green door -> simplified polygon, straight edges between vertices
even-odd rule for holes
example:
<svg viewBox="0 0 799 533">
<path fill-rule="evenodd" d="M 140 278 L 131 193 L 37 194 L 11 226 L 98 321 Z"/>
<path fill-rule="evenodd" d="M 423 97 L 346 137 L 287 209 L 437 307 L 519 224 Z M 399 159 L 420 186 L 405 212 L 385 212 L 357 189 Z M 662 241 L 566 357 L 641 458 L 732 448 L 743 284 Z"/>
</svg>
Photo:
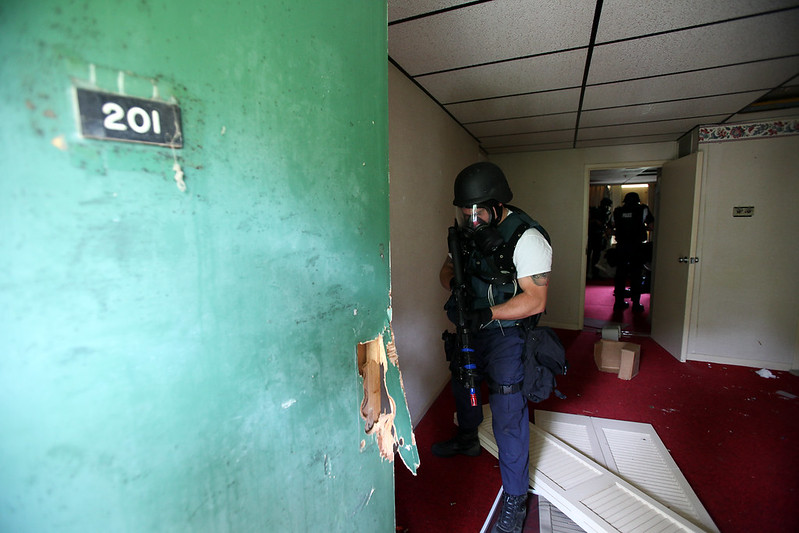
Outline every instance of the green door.
<svg viewBox="0 0 799 533">
<path fill-rule="evenodd" d="M 357 344 L 390 334 L 387 130 L 386 10 L 384 2 L 337 0 L 311 2 L 184 0 L 135 2 L 10 0 L 0 4 L 0 273 L 0 530 L 17 532 L 160 531 L 391 531 L 394 527 L 393 464 L 381 457 L 375 437 L 366 434 L 360 408 L 364 393 L 357 360 Z M 83 137 L 79 132 L 79 113 L 98 115 L 103 128 L 141 132 L 180 127 L 182 147 Z M 75 98 L 77 88 L 130 99 L 89 110 Z M 159 124 L 148 101 L 180 109 L 180 123 Z"/>
</svg>

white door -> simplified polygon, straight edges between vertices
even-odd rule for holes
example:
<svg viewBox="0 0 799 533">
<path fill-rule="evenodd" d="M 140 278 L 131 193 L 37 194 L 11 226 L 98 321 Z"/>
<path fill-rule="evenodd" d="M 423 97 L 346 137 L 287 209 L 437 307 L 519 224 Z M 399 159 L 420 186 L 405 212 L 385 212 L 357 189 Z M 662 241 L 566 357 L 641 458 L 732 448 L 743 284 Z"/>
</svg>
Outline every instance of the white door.
<svg viewBox="0 0 799 533">
<path fill-rule="evenodd" d="M 719 530 L 683 475 L 653 427 L 649 424 L 535 410 L 535 426 L 552 435 L 622 478 L 694 524 L 709 532 L 718 532 Z M 539 495 L 539 517 L 543 514 L 540 509 L 547 509 L 552 519 L 548 522 L 558 527 L 549 527 L 550 531 L 565 532 L 583 531 L 566 516 L 558 517 L 552 506 L 542 505 L 543 497 Z"/>
<path fill-rule="evenodd" d="M 530 483 L 535 493 L 550 501 L 583 530 L 595 533 L 616 533 L 620 532 L 645 533 L 656 531 L 704 533 L 703 529 L 624 479 L 530 422 Z M 478 430 L 481 445 L 494 456 L 498 458 L 498 449 L 492 429 L 492 414 L 487 404 L 483 408 L 484 419 Z"/>
<path fill-rule="evenodd" d="M 696 245 L 702 154 L 698 152 L 664 164 L 659 184 L 659 202 L 655 213 L 654 258 L 651 304 L 651 337 L 676 358 L 682 361 L 686 361 L 689 322 L 694 272 L 696 268 Z"/>
</svg>

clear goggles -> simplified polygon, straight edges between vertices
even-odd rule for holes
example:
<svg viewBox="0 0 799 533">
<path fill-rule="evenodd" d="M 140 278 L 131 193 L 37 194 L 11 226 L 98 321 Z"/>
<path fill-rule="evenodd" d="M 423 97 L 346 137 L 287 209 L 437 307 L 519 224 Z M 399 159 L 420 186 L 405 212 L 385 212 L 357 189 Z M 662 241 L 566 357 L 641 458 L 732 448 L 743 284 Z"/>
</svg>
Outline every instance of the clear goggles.
<svg viewBox="0 0 799 533">
<path fill-rule="evenodd" d="M 476 230 L 482 226 L 488 225 L 491 223 L 493 216 L 492 211 L 488 208 L 476 204 L 469 207 L 456 207 L 456 219 L 461 220 L 464 228 L 467 230 Z"/>
</svg>

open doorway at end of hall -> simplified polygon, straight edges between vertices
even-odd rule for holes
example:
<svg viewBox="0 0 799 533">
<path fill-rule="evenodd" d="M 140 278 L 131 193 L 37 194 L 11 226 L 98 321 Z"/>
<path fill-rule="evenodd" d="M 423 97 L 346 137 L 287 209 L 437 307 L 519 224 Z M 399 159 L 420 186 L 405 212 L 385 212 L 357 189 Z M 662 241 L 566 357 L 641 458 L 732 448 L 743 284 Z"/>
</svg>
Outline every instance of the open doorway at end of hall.
<svg viewBox="0 0 799 533">
<path fill-rule="evenodd" d="M 660 172 L 659 167 L 590 170 L 588 201 L 589 207 L 588 245 L 586 251 L 586 268 L 584 318 L 583 323 L 585 328 L 601 330 L 605 326 L 619 325 L 623 331 L 647 336 L 651 331 L 650 314 L 650 292 L 652 276 L 652 262 L 653 236 L 651 229 L 647 233 L 647 241 L 643 248 L 643 267 L 640 275 L 626 276 L 623 283 L 624 293 L 620 298 L 616 297 L 616 278 L 618 263 L 614 230 L 613 211 L 622 204 L 628 193 L 634 192 L 639 196 L 641 204 L 645 205 L 654 213 L 657 180 Z M 642 307 L 634 306 L 631 297 L 632 283 L 640 283 L 640 303 Z M 623 297 L 627 306 L 618 305 Z"/>
</svg>

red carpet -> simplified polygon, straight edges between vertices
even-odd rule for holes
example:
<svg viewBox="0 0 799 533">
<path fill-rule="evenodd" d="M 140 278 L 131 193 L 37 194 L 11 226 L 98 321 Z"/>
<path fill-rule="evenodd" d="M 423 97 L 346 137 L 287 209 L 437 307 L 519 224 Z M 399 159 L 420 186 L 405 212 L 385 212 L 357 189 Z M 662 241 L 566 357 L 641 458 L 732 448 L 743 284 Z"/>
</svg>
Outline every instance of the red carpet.
<svg viewBox="0 0 799 533">
<path fill-rule="evenodd" d="M 559 389 L 568 397 L 564 400 L 552 398 L 530 408 L 625 420 L 652 424 L 702 503 L 723 533 L 799 531 L 799 400 L 788 395 L 799 395 L 799 378 L 786 372 L 774 372 L 776 379 L 761 378 L 753 368 L 693 362 L 681 364 L 646 336 L 626 339 L 642 345 L 639 375 L 627 382 L 614 375 L 597 371 L 591 350 L 599 335 L 591 329 L 582 332 L 559 330 L 571 367 L 568 375 L 559 380 Z M 479 532 L 501 484 L 496 460 L 486 452 L 476 458 L 461 457 L 442 459 L 431 456 L 431 443 L 451 437 L 454 404 L 447 386 L 415 429 L 421 461 L 416 478 L 400 465 L 396 470 L 396 520 L 399 532 Z M 537 517 L 531 516 L 526 531 L 537 531 Z"/>
<path fill-rule="evenodd" d="M 640 302 L 645 308 L 643 312 L 633 312 L 631 306 L 622 311 L 613 311 L 615 301 L 613 279 L 602 279 L 600 280 L 589 280 L 586 285 L 585 300 L 585 327 L 591 329 L 601 328 L 601 325 L 611 323 L 622 324 L 622 330 L 639 334 L 650 334 L 651 326 L 649 321 L 650 311 L 650 294 L 641 294 Z"/>
</svg>

